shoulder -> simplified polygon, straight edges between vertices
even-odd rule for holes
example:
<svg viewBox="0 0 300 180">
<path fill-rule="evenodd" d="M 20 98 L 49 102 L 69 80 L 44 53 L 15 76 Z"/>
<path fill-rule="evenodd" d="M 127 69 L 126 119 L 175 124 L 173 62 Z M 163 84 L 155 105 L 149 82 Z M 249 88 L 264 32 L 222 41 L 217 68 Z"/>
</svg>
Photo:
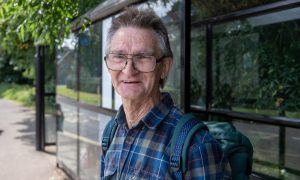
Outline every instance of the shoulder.
<svg viewBox="0 0 300 180">
<path fill-rule="evenodd" d="M 224 154 L 223 150 L 222 150 L 221 146 L 217 140 L 210 134 L 208 130 L 204 129 L 201 129 L 197 131 L 192 139 L 189 147 L 189 151 L 188 151 L 191 156 L 203 156 L 219 158 L 223 158 Z"/>
<path fill-rule="evenodd" d="M 219 142 L 210 134 L 208 130 L 204 129 L 201 129 L 197 131 L 194 136 L 191 142 L 190 146 L 193 150 L 193 148 L 197 148 L 198 146 L 209 145 L 209 144 L 213 145 L 220 146 Z"/>
<path fill-rule="evenodd" d="M 212 135 L 206 130 L 201 130 L 196 133 L 191 142 L 187 154 L 188 152 L 187 164 L 187 168 L 189 172 L 192 177 L 197 176 L 197 172 L 196 174 L 192 173 L 194 169 L 198 169 L 200 168 L 208 174 L 213 175 L 217 177 L 223 177 L 225 171 L 228 165 L 228 161 L 225 155 L 219 142 L 212 137 Z"/>
<path fill-rule="evenodd" d="M 164 119 L 161 124 L 163 126 L 161 127 L 166 126 L 171 126 L 172 128 L 176 128 L 175 127 L 182 116 L 183 114 L 181 110 L 177 107 L 175 106 L 173 106 L 169 108 L 169 110 L 168 115 L 167 113 Z"/>
<path fill-rule="evenodd" d="M 221 179 L 223 178 L 227 165 L 228 167 L 228 162 L 222 149 L 219 143 L 211 136 L 207 130 L 199 130 L 195 135 L 192 140 L 188 150 L 187 167 L 188 171 L 187 175 L 191 177 L 198 177 L 202 176 L 215 177 L 222 177 Z M 203 175 L 199 169 L 202 169 L 204 174 Z M 215 179 L 219 179 L 221 178 L 217 178 Z"/>
<path fill-rule="evenodd" d="M 190 147 L 188 153 L 189 153 L 189 157 L 201 156 L 202 159 L 207 160 L 211 158 L 212 158 L 215 160 L 214 162 L 222 161 L 222 158 L 224 158 L 224 153 L 219 143 L 211 136 L 207 130 L 199 130 L 201 131 L 197 132 L 191 142 Z"/>
</svg>

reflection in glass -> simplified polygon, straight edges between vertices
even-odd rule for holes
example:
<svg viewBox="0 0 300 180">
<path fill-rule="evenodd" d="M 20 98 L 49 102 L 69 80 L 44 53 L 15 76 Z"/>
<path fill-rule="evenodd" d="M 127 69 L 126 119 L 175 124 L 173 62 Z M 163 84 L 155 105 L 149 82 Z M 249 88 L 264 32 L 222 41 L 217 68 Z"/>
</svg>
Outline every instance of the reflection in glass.
<svg viewBox="0 0 300 180">
<path fill-rule="evenodd" d="M 57 66 L 56 71 L 57 69 L 56 84 L 56 91 L 57 95 L 63 96 L 74 99 L 77 99 L 77 89 L 76 84 L 77 86 L 76 75 L 76 53 L 77 39 L 74 34 L 71 34 L 70 37 L 65 39 L 63 44 L 62 47 L 58 50 L 57 55 L 57 60 L 56 64 Z"/>
<path fill-rule="evenodd" d="M 291 169 L 298 170 L 299 173 L 300 171 L 299 169 L 300 165 L 300 153 L 299 155 L 300 149 L 300 130 L 298 129 L 290 128 L 286 128 L 285 143 L 286 141 L 285 148 L 285 165 L 286 167 Z M 300 173 L 297 174 L 299 175 L 288 174 L 289 179 L 299 179 L 300 177 Z"/>
<path fill-rule="evenodd" d="M 299 16 L 300 8 L 297 8 L 289 10 L 250 18 L 217 25 L 214 27 L 213 56 L 214 97 L 213 107 L 218 108 L 222 108 L 240 112 L 255 113 L 273 116 L 284 116 L 292 118 L 300 118 L 299 109 L 300 111 L 300 88 L 299 84 L 300 80 L 300 69 L 299 52 L 300 37 L 298 36 L 300 23 Z M 276 21 L 271 17 L 277 17 Z M 295 16 L 289 16 L 295 13 Z"/>
<path fill-rule="evenodd" d="M 238 112 L 248 113 L 249 117 L 253 114 L 258 114 L 276 117 L 277 116 L 292 118 L 300 121 L 300 60 L 299 48 L 300 40 L 299 32 L 300 30 L 300 7 L 290 9 L 228 22 L 212 25 L 213 33 L 212 52 L 213 82 L 212 80 L 213 96 L 212 108 Z M 276 126 L 251 123 L 244 123 L 235 119 L 225 119 L 233 122 L 236 127 L 242 132 L 249 137 L 254 147 L 254 163 L 253 170 L 260 173 L 282 179 L 299 179 L 300 170 L 299 157 L 299 130 L 297 129 Z M 195 99 L 195 95 L 202 94 L 199 87 L 205 88 L 205 74 L 201 75 L 201 68 L 205 66 L 206 50 L 205 43 L 206 45 L 205 25 L 200 25 L 196 17 L 195 5 L 192 9 L 191 54 L 191 99 L 192 105 L 201 105 Z M 213 120 L 221 119 L 224 120 L 224 117 L 212 117 Z"/>
<path fill-rule="evenodd" d="M 45 139 L 45 143 L 55 143 L 56 141 L 56 130 L 57 126 L 56 115 L 56 107 L 55 96 L 46 96 L 44 97 L 45 105 Z"/>
<path fill-rule="evenodd" d="M 254 160 L 253 165 L 253 171 L 268 175 L 268 176 L 279 177 L 279 133 L 279 129 L 277 126 L 257 124 L 253 123 L 247 123 L 241 122 L 237 120 L 233 123 L 235 127 L 249 138 L 253 146 L 254 151 L 253 160 Z"/>
<path fill-rule="evenodd" d="M 80 66 L 79 99 L 81 101 L 89 104 L 100 105 L 101 99 L 100 100 L 101 88 L 101 74 L 102 66 L 101 68 L 102 61 L 101 56 L 102 58 L 101 49 L 101 23 L 96 23 L 90 27 L 83 33 L 79 34 L 79 54 Z"/>
<path fill-rule="evenodd" d="M 80 130 L 79 141 L 80 139 L 79 146 L 79 163 L 80 175 L 81 179 L 99 179 L 100 177 L 99 173 L 100 165 L 100 159 L 97 157 L 100 157 L 100 148 L 99 139 L 101 139 L 98 134 L 102 135 L 104 128 L 108 122 L 112 117 L 97 113 L 81 108 L 80 111 L 79 124 Z"/>
<path fill-rule="evenodd" d="M 56 112 L 55 91 L 55 61 L 55 53 L 54 48 L 52 48 L 46 47 L 45 53 L 44 70 L 44 81 L 45 81 L 44 85 L 44 89 L 45 93 L 44 96 L 44 100 L 45 116 L 44 114 L 45 122 L 45 142 L 46 144 L 55 143 L 56 141 Z"/>
<path fill-rule="evenodd" d="M 44 88 L 45 86 L 45 92 L 47 93 L 51 93 L 55 92 L 55 64 L 55 51 L 53 49 L 55 48 L 51 48 L 47 47 L 45 51 L 45 59 L 44 63 L 45 71 L 44 79 L 45 83 Z"/>
<path fill-rule="evenodd" d="M 62 167 L 66 168 L 69 172 L 75 176 L 77 176 L 77 125 L 78 121 L 77 114 L 77 110 L 76 106 L 69 105 L 61 102 L 57 100 L 56 108 L 57 122 L 57 158 L 58 164 Z M 69 38 L 64 39 L 64 42 L 60 49 L 57 52 L 57 60 L 56 64 L 57 66 L 56 93 L 57 97 L 62 96 L 77 100 L 77 87 L 76 64 L 77 39 L 73 33 Z"/>
<path fill-rule="evenodd" d="M 58 164 L 59 164 L 67 168 L 70 172 L 76 176 L 77 174 L 77 138 L 77 125 L 78 121 L 77 114 L 77 108 L 74 106 L 70 105 L 60 102 L 58 102 L 58 108 L 57 106 L 58 112 L 58 117 L 57 121 L 58 125 L 57 130 L 58 128 L 57 135 L 57 156 Z"/>
<path fill-rule="evenodd" d="M 278 0 L 249 0 L 245 1 L 229 0 L 221 0 L 223 1 L 217 0 L 212 1 L 204 0 L 192 0 L 192 5 L 191 10 L 192 18 L 192 22 L 199 21 L 216 16 L 224 15 L 232 12 L 257 6 L 273 2 L 280 1 Z"/>
<path fill-rule="evenodd" d="M 191 32 L 191 62 L 190 66 L 191 74 L 191 79 L 190 90 L 191 88 L 190 100 L 192 105 L 197 105 L 202 107 L 203 108 L 205 107 L 206 87 L 206 39 L 205 28 L 193 28 Z"/>
</svg>

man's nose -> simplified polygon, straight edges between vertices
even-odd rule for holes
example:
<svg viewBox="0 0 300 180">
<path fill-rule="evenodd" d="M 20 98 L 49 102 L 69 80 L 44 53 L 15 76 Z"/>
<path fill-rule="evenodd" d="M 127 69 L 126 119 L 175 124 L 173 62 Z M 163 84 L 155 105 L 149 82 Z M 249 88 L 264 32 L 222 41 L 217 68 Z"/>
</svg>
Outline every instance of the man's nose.
<svg viewBox="0 0 300 180">
<path fill-rule="evenodd" d="M 127 74 L 132 74 L 136 72 L 137 72 L 136 67 L 135 69 L 134 63 L 132 58 L 127 58 L 127 60 L 125 66 L 125 67 L 122 71 Z"/>
</svg>

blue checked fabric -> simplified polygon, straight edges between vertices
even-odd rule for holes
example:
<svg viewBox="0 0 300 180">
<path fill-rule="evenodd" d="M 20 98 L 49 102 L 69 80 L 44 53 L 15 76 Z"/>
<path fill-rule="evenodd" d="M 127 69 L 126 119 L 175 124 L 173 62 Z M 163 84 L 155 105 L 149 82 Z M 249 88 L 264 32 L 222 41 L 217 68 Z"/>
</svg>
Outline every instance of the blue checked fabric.
<svg viewBox="0 0 300 180">
<path fill-rule="evenodd" d="M 174 173 L 170 166 L 170 141 L 174 131 L 176 124 L 182 115 L 181 111 L 175 107 L 170 95 L 167 93 L 163 93 L 163 99 L 159 104 L 152 108 L 150 112 L 144 117 L 136 127 L 128 129 L 124 112 L 121 106 L 114 120 L 118 123 L 118 127 L 116 131 L 115 136 L 108 150 L 101 157 L 101 179 L 118 179 L 127 180 L 134 179 L 141 180 L 145 179 L 149 180 L 170 179 L 174 179 Z M 225 172 L 229 165 L 225 157 L 219 144 L 208 132 L 204 131 L 197 132 L 191 143 L 188 153 L 188 162 L 187 166 L 188 170 L 184 175 L 184 179 L 200 179 L 218 180 L 224 179 Z"/>
</svg>

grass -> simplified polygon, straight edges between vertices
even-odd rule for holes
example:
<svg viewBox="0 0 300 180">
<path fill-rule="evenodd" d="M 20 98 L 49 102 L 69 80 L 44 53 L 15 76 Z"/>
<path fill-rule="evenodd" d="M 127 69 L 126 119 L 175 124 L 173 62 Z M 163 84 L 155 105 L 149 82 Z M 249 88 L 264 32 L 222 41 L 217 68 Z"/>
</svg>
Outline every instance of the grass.
<svg viewBox="0 0 300 180">
<path fill-rule="evenodd" d="M 239 112 L 250 113 L 263 115 L 274 116 L 278 116 L 278 110 L 268 109 L 256 109 L 236 107 L 233 107 L 233 111 Z M 300 118 L 300 112 L 296 112 L 286 111 L 285 114 L 286 112 L 286 117 L 291 118 Z"/>
<path fill-rule="evenodd" d="M 35 106 L 35 87 L 33 86 L 27 85 L 23 85 L 4 83 L 0 83 L 0 98 L 2 98 L 16 101 L 28 107 L 34 108 Z M 93 93 L 81 92 L 79 92 L 79 97 L 81 102 L 84 102 L 90 104 L 96 105 L 100 105 L 101 99 L 101 95 Z M 236 107 L 232 109 L 238 112 L 242 112 L 260 114 L 268 115 L 273 116 L 277 116 L 278 112 L 275 110 L 261 110 L 245 108 Z M 57 94 L 59 94 L 73 99 L 77 99 L 77 92 L 62 85 L 58 86 L 56 86 L 57 88 L 56 87 Z M 286 117 L 293 118 L 299 118 L 300 116 L 300 112 L 291 112 L 287 111 L 286 113 Z"/>
<path fill-rule="evenodd" d="M 60 95 L 71 98 L 72 99 L 77 99 L 77 92 L 74 90 L 70 89 L 63 85 L 60 85 L 56 86 L 56 92 L 59 96 Z"/>
<path fill-rule="evenodd" d="M 83 92 L 79 92 L 79 95 L 80 101 L 87 103 L 96 105 L 100 105 L 100 95 L 98 94 L 89 93 Z"/>
<path fill-rule="evenodd" d="M 101 101 L 101 96 L 99 94 L 84 92 L 79 92 L 79 98 L 81 102 L 85 102 L 86 103 L 95 105 L 99 105 Z M 77 99 L 77 91 L 68 88 L 64 85 L 57 85 L 56 88 L 57 94 L 74 99 Z"/>
<path fill-rule="evenodd" d="M 34 108 L 35 104 L 35 88 L 34 86 L 26 85 L 12 84 L 4 83 L 0 83 L 0 98 L 12 100 L 16 101 L 27 107 Z"/>
<path fill-rule="evenodd" d="M 23 105 L 32 109 L 36 108 L 35 107 L 35 86 L 4 83 L 0 83 L 0 98 L 12 100 L 18 102 Z M 80 101 L 83 102 L 96 105 L 99 105 L 101 101 L 101 96 L 97 94 L 84 92 L 79 92 Z M 77 92 L 71 89 L 69 89 L 65 86 L 57 86 L 57 94 L 59 94 L 73 99 L 77 99 Z M 46 111 L 52 108 L 49 107 L 45 109 L 47 110 Z M 52 106 L 50 102 L 49 106 Z"/>
<path fill-rule="evenodd" d="M 14 84 L 4 83 L 0 83 L 0 98 L 11 100 L 12 100 L 25 106 L 31 108 L 29 109 L 35 110 L 35 87 L 31 85 L 24 85 Z M 45 98 L 45 113 L 49 114 L 53 114 L 56 112 L 55 101 L 56 100 Z"/>
</svg>

